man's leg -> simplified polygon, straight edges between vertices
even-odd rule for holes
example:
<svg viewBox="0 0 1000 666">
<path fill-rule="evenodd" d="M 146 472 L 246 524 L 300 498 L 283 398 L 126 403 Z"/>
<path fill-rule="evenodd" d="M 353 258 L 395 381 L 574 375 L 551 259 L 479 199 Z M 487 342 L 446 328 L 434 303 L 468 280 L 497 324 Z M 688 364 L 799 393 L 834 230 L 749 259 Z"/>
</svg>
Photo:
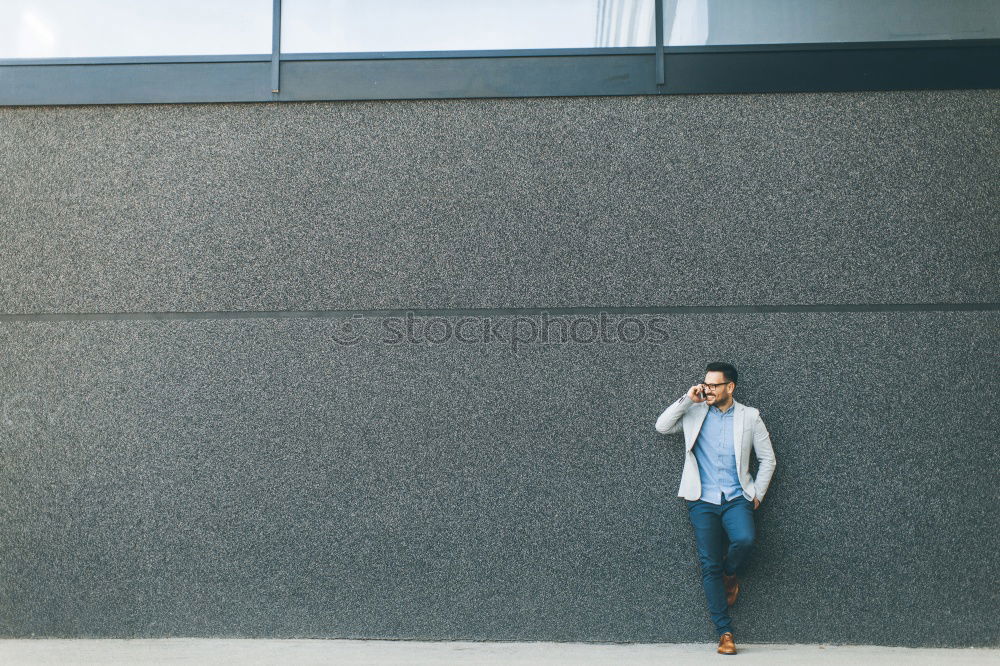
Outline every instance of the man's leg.
<svg viewBox="0 0 1000 666">
<path fill-rule="evenodd" d="M 721 507 L 699 500 L 687 502 L 690 521 L 694 529 L 703 585 L 710 615 L 718 635 L 733 631 L 722 577 L 724 552 L 724 528 L 719 512 Z"/>
<path fill-rule="evenodd" d="M 755 529 L 753 513 L 753 503 L 740 496 L 733 500 L 723 503 L 721 511 L 721 521 L 729 540 L 729 547 L 725 559 L 724 574 L 732 576 L 743 572 L 753 550 L 755 539 Z"/>
</svg>

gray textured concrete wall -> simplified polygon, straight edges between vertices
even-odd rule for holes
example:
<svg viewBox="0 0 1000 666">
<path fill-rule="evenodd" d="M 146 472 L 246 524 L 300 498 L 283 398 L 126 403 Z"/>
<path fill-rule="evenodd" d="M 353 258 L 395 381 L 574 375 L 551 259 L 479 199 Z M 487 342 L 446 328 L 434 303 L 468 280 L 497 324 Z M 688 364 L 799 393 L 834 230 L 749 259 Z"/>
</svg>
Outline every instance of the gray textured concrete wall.
<svg viewBox="0 0 1000 666">
<path fill-rule="evenodd" d="M 997 645 L 997 433 L 998 248 L 998 90 L 821 94 L 0 109 L 0 454 L 0 636 L 242 636 L 687 641 L 711 639 L 690 528 L 677 491 L 682 460 L 680 439 L 655 434 L 654 418 L 716 359 L 730 360 L 744 372 L 737 398 L 761 408 L 774 442 L 779 468 L 758 518 L 759 546 L 733 618 L 741 641 Z M 509 341 L 551 313 L 580 323 L 574 342 Z M 436 318 L 417 343 L 395 337 L 410 309 Z M 604 310 L 612 335 L 588 342 Z M 467 339 L 435 342 L 464 320 Z"/>
</svg>

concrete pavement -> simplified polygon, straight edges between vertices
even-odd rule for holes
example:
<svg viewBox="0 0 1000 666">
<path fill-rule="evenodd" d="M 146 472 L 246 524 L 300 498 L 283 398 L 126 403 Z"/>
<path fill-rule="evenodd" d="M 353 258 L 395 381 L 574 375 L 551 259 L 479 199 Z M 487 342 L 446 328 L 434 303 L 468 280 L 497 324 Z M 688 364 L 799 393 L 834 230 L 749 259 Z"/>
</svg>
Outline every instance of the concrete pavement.
<svg viewBox="0 0 1000 666">
<path fill-rule="evenodd" d="M 622 663 L 628 666 L 698 665 L 731 659 L 742 665 L 776 666 L 881 664 L 905 666 L 972 666 L 1000 664 L 1000 649 L 969 648 L 953 649 L 860 646 L 763 644 L 736 644 L 740 654 L 733 657 L 716 654 L 713 644 L 619 644 L 528 642 L 407 641 L 294 639 L 290 640 L 173 638 L 169 639 L 0 639 L 0 662 L 6 666 L 58 666 L 158 664 L 269 666 L 308 666 L 335 663 L 339 666 L 468 666 L 552 666 L 556 665 L 591 666 Z"/>
</svg>

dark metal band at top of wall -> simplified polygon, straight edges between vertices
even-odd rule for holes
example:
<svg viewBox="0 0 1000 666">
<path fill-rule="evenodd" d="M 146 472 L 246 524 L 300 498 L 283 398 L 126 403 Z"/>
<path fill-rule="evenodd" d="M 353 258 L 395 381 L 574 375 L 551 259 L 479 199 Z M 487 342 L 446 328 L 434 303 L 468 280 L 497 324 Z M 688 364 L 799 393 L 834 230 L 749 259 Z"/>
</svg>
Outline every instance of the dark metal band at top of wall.
<svg viewBox="0 0 1000 666">
<path fill-rule="evenodd" d="M 214 57 L 99 58 L 82 60 L 0 61 L 0 105 L 116 104 L 468 98 L 727 93 L 866 91 L 877 90 L 1000 88 L 1000 39 L 945 41 L 680 47 L 665 47 L 662 61 L 658 61 L 656 48 L 638 48 L 390 54 L 283 54 L 278 62 L 272 54 Z M 663 84 L 658 86 L 658 68 L 662 68 Z M 280 75 L 280 92 L 273 93 Z"/>
</svg>

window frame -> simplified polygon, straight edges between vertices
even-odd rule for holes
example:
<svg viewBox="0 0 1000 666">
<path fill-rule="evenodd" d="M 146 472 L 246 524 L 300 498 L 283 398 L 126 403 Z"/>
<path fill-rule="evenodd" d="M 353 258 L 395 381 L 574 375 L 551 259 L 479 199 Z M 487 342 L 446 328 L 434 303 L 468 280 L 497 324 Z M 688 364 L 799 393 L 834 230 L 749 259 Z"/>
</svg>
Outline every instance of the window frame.
<svg viewBox="0 0 1000 666">
<path fill-rule="evenodd" d="M 281 53 L 281 0 L 273 0 L 271 54 L 29 59 L 0 59 L 0 106 L 102 104 L 269 102 L 460 98 L 855 91 L 872 90 L 1000 88 L 1000 39 L 684 46 L 663 46 L 663 0 L 655 0 L 656 46 L 646 47 L 354 53 Z"/>
</svg>

